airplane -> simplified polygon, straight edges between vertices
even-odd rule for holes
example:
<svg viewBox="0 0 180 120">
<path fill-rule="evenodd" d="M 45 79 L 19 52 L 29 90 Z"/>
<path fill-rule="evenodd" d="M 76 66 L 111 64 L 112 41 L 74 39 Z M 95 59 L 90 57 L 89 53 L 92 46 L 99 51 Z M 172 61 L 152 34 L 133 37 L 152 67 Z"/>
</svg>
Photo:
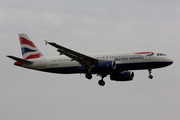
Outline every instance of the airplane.
<svg viewBox="0 0 180 120">
<path fill-rule="evenodd" d="M 19 38 L 23 57 L 23 59 L 10 55 L 6 56 L 16 61 L 14 65 L 30 69 L 46 72 L 62 74 L 76 74 L 74 73 L 85 74 L 86 79 L 92 79 L 92 75 L 95 74 L 101 77 L 101 80 L 97 81 L 100 86 L 104 86 L 105 84 L 104 77 L 110 75 L 110 80 L 115 81 L 129 81 L 133 80 L 134 76 L 134 72 L 128 70 L 142 70 L 147 69 L 149 73 L 149 78 L 152 79 L 153 77 L 151 73 L 152 73 L 152 69 L 160 68 L 168 66 L 172 64 L 173 60 L 169 58 L 164 54 L 160 52 L 152 51 L 148 51 L 129 52 L 113 53 L 96 54 L 86 55 L 67 48 L 52 42 L 45 41 L 45 43 L 57 48 L 57 51 L 61 54 L 58 56 L 54 56 L 50 57 L 44 56 L 31 40 L 26 34 L 19 34 Z"/>
</svg>

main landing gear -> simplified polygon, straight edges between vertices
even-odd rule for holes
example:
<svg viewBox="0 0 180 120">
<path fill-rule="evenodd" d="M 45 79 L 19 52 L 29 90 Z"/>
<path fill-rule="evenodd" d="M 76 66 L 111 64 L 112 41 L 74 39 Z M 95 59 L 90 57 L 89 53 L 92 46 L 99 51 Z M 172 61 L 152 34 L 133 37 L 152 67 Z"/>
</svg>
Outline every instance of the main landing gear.
<svg viewBox="0 0 180 120">
<path fill-rule="evenodd" d="M 104 86 L 105 85 L 105 81 L 103 80 L 99 80 L 98 83 L 100 86 Z"/>
<path fill-rule="evenodd" d="M 148 68 L 149 76 L 147 76 L 151 79 L 154 77 L 150 74 L 153 72 L 150 71 L 152 71 L 151 67 L 149 70 Z"/>
<path fill-rule="evenodd" d="M 107 76 L 107 75 L 102 74 L 100 75 L 102 78 L 100 81 L 99 79 L 98 83 L 100 86 L 104 86 L 105 85 L 105 81 L 102 79 Z"/>
<path fill-rule="evenodd" d="M 103 78 L 107 76 L 107 75 L 100 74 L 99 77 L 100 75 L 102 79 L 100 80 L 99 79 L 98 83 L 100 86 L 104 86 L 105 84 L 105 80 L 104 82 Z M 85 76 L 87 79 L 92 79 L 92 74 L 88 73 L 86 73 Z"/>
<path fill-rule="evenodd" d="M 87 79 L 92 79 L 92 75 L 90 73 L 86 73 L 85 76 Z"/>
</svg>

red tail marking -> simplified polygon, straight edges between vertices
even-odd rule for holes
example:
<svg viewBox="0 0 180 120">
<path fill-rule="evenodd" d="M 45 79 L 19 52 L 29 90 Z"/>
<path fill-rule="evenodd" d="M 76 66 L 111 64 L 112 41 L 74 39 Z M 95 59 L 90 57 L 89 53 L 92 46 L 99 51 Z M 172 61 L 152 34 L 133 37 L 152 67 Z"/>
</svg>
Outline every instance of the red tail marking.
<svg viewBox="0 0 180 120">
<path fill-rule="evenodd" d="M 35 48 L 36 48 L 36 47 L 33 42 L 30 41 L 23 37 L 18 38 L 20 39 L 20 43 L 23 44 L 27 44 Z"/>
<path fill-rule="evenodd" d="M 38 53 L 38 54 L 31 55 L 25 58 L 25 60 L 32 59 L 40 58 L 43 54 L 42 53 Z"/>
</svg>

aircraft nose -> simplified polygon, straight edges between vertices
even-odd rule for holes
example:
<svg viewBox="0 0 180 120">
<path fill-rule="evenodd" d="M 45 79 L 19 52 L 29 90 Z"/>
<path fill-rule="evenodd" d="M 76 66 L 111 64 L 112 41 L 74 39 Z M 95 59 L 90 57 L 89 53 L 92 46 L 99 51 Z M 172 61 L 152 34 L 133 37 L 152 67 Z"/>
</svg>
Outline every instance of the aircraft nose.
<svg viewBox="0 0 180 120">
<path fill-rule="evenodd" d="M 173 62 L 173 60 L 169 58 L 165 61 L 168 62 L 168 63 L 170 66 Z"/>
<path fill-rule="evenodd" d="M 170 61 L 171 65 L 173 62 L 173 60 L 171 58 Z"/>
</svg>

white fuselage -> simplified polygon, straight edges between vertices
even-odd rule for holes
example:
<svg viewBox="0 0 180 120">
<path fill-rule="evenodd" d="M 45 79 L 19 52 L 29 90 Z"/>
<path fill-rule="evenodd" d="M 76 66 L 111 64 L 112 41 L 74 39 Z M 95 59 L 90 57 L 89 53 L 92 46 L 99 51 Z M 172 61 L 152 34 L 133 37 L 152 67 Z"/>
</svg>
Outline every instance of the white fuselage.
<svg viewBox="0 0 180 120">
<path fill-rule="evenodd" d="M 152 68 L 150 69 L 164 67 L 170 65 L 173 61 L 164 54 L 157 52 L 153 52 L 152 51 L 153 55 L 145 54 L 142 53 L 144 52 L 125 52 L 123 53 L 116 53 L 102 54 L 98 54 L 88 55 L 91 56 L 91 57 L 99 60 L 114 61 L 116 62 L 116 69 L 113 71 L 119 71 L 130 70 L 147 69 Z M 33 64 L 29 65 L 23 65 L 23 67 L 34 69 L 42 71 L 50 72 L 55 73 L 86 73 L 86 71 L 77 61 L 73 60 L 70 58 L 63 55 L 59 56 L 49 57 L 42 56 L 41 58 L 29 60 L 33 62 Z M 141 54 L 136 54 L 139 53 Z"/>
</svg>

